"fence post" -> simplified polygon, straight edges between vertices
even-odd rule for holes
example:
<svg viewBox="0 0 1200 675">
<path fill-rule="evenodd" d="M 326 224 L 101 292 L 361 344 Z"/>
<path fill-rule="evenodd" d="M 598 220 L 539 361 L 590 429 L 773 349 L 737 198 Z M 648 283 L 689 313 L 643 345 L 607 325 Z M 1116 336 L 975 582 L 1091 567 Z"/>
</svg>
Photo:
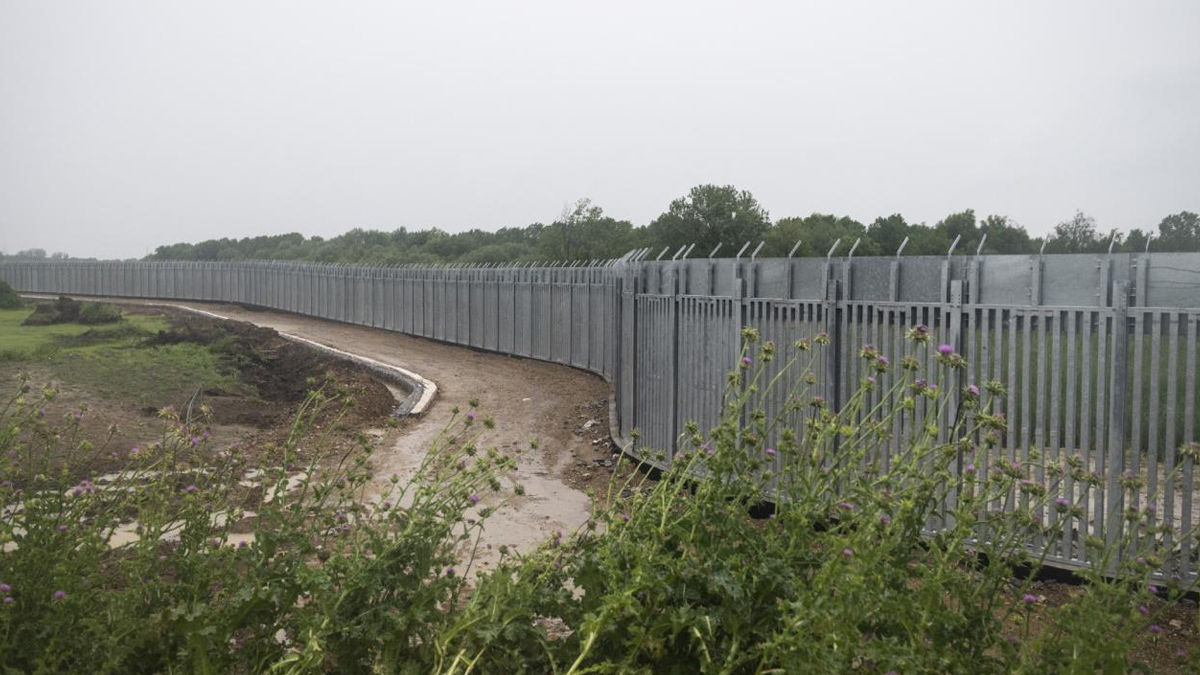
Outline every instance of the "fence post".
<svg viewBox="0 0 1200 675">
<path fill-rule="evenodd" d="M 1112 337 L 1112 358 L 1109 388 L 1110 392 L 1108 453 L 1106 472 L 1106 507 L 1105 514 L 1108 518 L 1105 530 L 1105 542 L 1110 546 L 1119 538 L 1122 530 L 1124 505 L 1124 491 L 1118 480 L 1125 469 L 1125 426 L 1128 377 L 1128 281 L 1118 280 L 1112 283 L 1113 328 Z"/>
</svg>

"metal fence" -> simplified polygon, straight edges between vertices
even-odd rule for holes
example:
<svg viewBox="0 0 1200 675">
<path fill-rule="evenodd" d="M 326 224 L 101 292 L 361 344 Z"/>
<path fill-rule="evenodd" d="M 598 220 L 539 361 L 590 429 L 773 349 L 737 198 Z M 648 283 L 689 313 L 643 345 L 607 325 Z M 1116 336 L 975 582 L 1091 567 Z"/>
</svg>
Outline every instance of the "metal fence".
<svg viewBox="0 0 1200 675">
<path fill-rule="evenodd" d="M 1197 440 L 1197 334 L 1200 330 L 1200 254 L 1160 254 L 638 261 L 632 258 L 574 267 L 372 267 L 269 262 L 74 262 L 0 263 L 0 276 L 20 291 L 241 303 L 385 329 L 498 352 L 573 365 L 600 374 L 614 384 L 614 436 L 629 452 L 665 467 L 673 460 L 676 439 L 690 420 L 704 430 L 719 422 L 727 376 L 739 353 L 741 328 L 752 325 L 781 351 L 770 367 L 785 391 L 808 372 L 777 370 L 794 356 L 796 339 L 828 335 L 827 356 L 812 366 L 813 388 L 839 409 L 869 372 L 856 354 L 869 344 L 899 363 L 912 345 L 903 338 L 909 327 L 927 325 L 937 344 L 950 344 L 968 359 L 969 366 L 947 390 L 957 397 L 961 385 L 999 380 L 1009 392 L 1002 403 L 1009 427 L 997 451 L 979 469 L 985 476 L 999 456 L 1022 461 L 1035 451 L 1054 463 L 1076 456 L 1104 478 L 1100 487 L 1032 475 L 1057 495 L 1086 505 L 1082 517 L 1046 512 L 1045 519 L 1069 518 L 1063 540 L 1047 543 L 1053 564 L 1082 565 L 1085 536 L 1117 537 L 1127 496 L 1118 481 L 1127 470 L 1143 478 L 1146 487 L 1132 498 L 1179 534 L 1200 523 L 1200 500 L 1193 462 L 1178 449 Z M 1197 546 L 1179 536 L 1171 572 L 1190 577 L 1197 574 Z M 756 401 L 771 416 L 783 410 L 783 397 L 768 396 Z M 913 430 L 898 424 L 888 441 L 897 452 Z M 891 374 L 883 374 L 879 389 L 886 390 Z M 876 401 L 885 415 L 889 401 Z"/>
</svg>

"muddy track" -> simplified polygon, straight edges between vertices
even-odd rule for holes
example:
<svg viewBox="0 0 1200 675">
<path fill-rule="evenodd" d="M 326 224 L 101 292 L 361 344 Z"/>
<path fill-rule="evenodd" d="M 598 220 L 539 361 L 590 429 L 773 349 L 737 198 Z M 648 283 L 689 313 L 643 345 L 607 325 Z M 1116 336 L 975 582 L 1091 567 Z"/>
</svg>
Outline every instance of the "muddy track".
<svg viewBox="0 0 1200 675">
<path fill-rule="evenodd" d="M 410 477 L 438 432 L 451 420 L 455 407 L 465 413 L 472 398 L 479 400 L 478 414 L 495 418 L 495 427 L 480 438 L 482 447 L 496 447 L 517 460 L 516 481 L 525 487 L 525 496 L 512 498 L 487 523 L 480 564 L 486 567 L 495 563 L 501 543 L 522 551 L 531 550 L 556 530 L 571 531 L 583 525 L 592 513 L 587 488 L 603 490 L 609 476 L 602 463 L 610 457 L 606 438 L 609 385 L 599 377 L 565 366 L 483 352 L 372 328 L 344 324 L 314 318 L 212 303 L 148 302 L 197 309 L 276 330 L 420 374 L 437 385 L 437 396 L 421 417 L 412 421 L 375 454 L 376 491 L 383 491 L 390 476 Z M 122 304 L 144 304 L 116 298 L 105 300 Z M 536 450 L 529 444 L 537 439 Z M 498 502 L 497 495 L 486 498 Z"/>
</svg>

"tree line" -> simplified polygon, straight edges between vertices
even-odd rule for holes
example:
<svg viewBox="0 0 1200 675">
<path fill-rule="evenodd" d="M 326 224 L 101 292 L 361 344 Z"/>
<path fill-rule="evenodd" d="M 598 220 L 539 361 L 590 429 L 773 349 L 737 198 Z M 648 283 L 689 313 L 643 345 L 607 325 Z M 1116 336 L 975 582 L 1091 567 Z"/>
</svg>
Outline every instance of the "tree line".
<svg viewBox="0 0 1200 675">
<path fill-rule="evenodd" d="M 787 217 L 774 221 L 751 193 L 732 186 L 699 185 L 671 203 L 665 212 L 643 227 L 611 217 L 589 199 L 581 199 L 563 209 L 559 217 L 549 224 L 535 223 L 522 227 L 505 227 L 493 232 L 476 229 L 451 234 L 438 229 L 411 230 L 402 227 L 391 231 L 357 228 L 333 238 L 307 237 L 296 233 L 235 239 L 227 238 L 160 246 L 146 260 L 288 260 L 385 265 L 408 264 L 610 260 L 640 247 L 652 248 L 651 258 L 665 248 L 668 257 L 681 247 L 694 245 L 690 257 L 733 256 L 749 240 L 752 250 L 762 241 L 761 257 L 797 256 L 824 256 L 838 239 L 842 255 L 855 240 L 861 240 L 855 255 L 895 255 L 903 243 L 903 255 L 945 255 L 957 238 L 956 253 L 1027 254 L 1043 250 L 1047 253 L 1100 253 L 1110 248 L 1118 252 L 1143 251 L 1151 239 L 1151 251 L 1200 251 L 1200 215 L 1186 211 L 1166 216 L 1154 227 L 1124 231 L 1102 229 L 1092 217 L 1080 212 L 1056 225 L 1048 237 L 1034 237 L 1021 225 L 1001 214 L 978 218 L 973 208 L 953 213 L 931 225 L 909 222 L 900 214 L 882 216 L 867 225 L 847 216 L 817 213 L 802 217 Z M 36 249 L 16 254 L 21 257 L 46 258 L 45 252 Z"/>
</svg>

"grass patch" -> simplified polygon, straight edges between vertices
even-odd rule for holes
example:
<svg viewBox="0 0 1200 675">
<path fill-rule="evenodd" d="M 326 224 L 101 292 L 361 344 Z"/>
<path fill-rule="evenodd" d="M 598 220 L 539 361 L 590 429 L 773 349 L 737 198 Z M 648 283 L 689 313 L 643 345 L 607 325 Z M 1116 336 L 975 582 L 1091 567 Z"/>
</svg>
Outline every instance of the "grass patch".
<svg viewBox="0 0 1200 675">
<path fill-rule="evenodd" d="M 184 404 L 193 391 L 214 387 L 236 391 L 246 390 L 223 364 L 221 356 L 207 346 L 192 343 L 152 346 L 145 345 L 146 338 L 168 327 L 164 317 L 152 315 L 131 315 L 115 326 L 100 328 L 76 324 L 61 324 L 42 326 L 22 326 L 21 322 L 32 312 L 28 309 L 0 311 L 0 362 L 36 364 L 51 371 L 54 377 L 66 384 L 81 387 L 100 397 L 140 405 Z"/>
</svg>

